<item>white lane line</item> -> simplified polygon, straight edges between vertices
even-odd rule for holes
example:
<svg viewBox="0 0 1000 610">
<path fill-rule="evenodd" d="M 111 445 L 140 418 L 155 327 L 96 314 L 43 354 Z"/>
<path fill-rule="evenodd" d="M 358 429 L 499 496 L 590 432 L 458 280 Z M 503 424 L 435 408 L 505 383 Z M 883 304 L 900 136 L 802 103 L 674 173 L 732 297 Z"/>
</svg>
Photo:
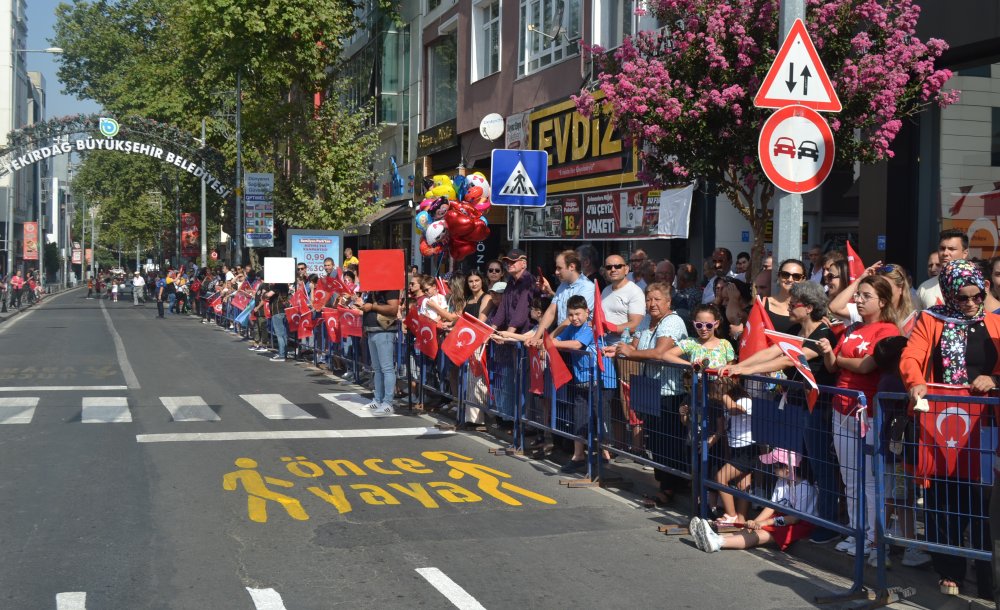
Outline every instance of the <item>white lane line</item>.
<svg viewBox="0 0 1000 610">
<path fill-rule="evenodd" d="M 252 406 L 268 419 L 277 420 L 300 419 L 315 419 L 315 417 L 289 401 L 279 394 L 251 394 L 249 395 L 240 395 L 241 398 Z"/>
<path fill-rule="evenodd" d="M 81 423 L 128 423 L 133 421 L 129 410 L 126 397 L 83 397 Z"/>
<path fill-rule="evenodd" d="M 0 397 L 0 424 L 26 424 L 31 422 L 35 410 L 39 401 L 39 397 Z"/>
<path fill-rule="evenodd" d="M 452 603 L 457 608 L 461 610 L 485 610 L 485 608 L 472 596 L 440 570 L 438 568 L 431 567 L 415 569 L 417 572 Z"/>
<path fill-rule="evenodd" d="M 246 589 L 249 593 L 255 606 L 256 610 L 287 610 L 279 593 L 272 588 L 262 589 L 257 589 L 246 587 Z"/>
<path fill-rule="evenodd" d="M 122 372 L 129 389 L 140 389 L 140 384 L 128 360 L 123 341 L 115 329 L 110 316 L 105 307 L 103 301 L 100 301 L 100 307 L 115 345 L 117 359 Z"/>
<path fill-rule="evenodd" d="M 160 400 L 170 413 L 173 420 L 178 422 L 201 421 L 220 421 L 219 415 L 212 410 L 200 396 L 181 396 L 179 397 L 160 397 Z"/>
<path fill-rule="evenodd" d="M 299 439 L 337 439 L 391 437 L 417 437 L 454 435 L 454 431 L 441 430 L 431 427 L 411 427 L 407 428 L 360 429 L 354 430 L 309 430 L 200 433 L 170 433 L 137 435 L 136 440 L 140 443 L 165 442 L 208 441 L 276 440 Z"/>
<path fill-rule="evenodd" d="M 128 386 L 120 385 L 107 385 L 105 386 L 0 386 L 0 392 L 28 392 L 51 391 L 123 391 L 128 390 Z"/>
<path fill-rule="evenodd" d="M 371 412 L 366 406 L 370 401 L 357 394 L 347 393 L 321 393 L 320 396 L 356 416 L 364 418 L 383 418 L 388 416 L 378 416 Z M 395 414 L 389 417 L 395 417 L 399 414 Z"/>
<path fill-rule="evenodd" d="M 56 606 L 57 610 L 86 610 L 86 592 L 63 592 L 56 594 Z"/>
</svg>

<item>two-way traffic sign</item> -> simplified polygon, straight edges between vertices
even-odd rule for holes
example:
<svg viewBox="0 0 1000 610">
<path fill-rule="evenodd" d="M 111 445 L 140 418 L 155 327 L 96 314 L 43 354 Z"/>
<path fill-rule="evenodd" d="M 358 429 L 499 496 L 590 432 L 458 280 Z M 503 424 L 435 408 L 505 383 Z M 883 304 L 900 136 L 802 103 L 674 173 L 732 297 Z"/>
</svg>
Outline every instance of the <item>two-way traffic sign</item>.
<svg viewBox="0 0 1000 610">
<path fill-rule="evenodd" d="M 797 18 L 783 43 L 754 100 L 755 107 L 772 108 L 779 108 L 791 105 L 802 105 L 817 111 L 840 112 L 842 107 L 831 81 L 802 20 Z"/>
<path fill-rule="evenodd" d="M 548 153 L 544 151 L 493 149 L 491 160 L 491 173 L 493 185 L 492 203 L 496 205 L 508 205 L 541 207 L 545 205 L 546 201 L 548 162 Z"/>
</svg>

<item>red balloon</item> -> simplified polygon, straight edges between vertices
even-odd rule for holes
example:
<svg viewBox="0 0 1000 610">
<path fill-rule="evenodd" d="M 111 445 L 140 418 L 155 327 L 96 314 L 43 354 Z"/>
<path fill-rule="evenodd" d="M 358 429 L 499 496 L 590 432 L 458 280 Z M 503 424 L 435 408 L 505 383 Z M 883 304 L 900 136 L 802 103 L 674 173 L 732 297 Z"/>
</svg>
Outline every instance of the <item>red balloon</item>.
<svg viewBox="0 0 1000 610">
<path fill-rule="evenodd" d="M 467 214 L 458 206 L 453 206 L 446 214 L 444 219 L 449 233 L 453 238 L 466 239 L 468 234 L 474 230 L 474 219 L 471 215 Z"/>
<path fill-rule="evenodd" d="M 474 225 L 474 229 L 467 235 L 467 239 L 474 242 L 479 242 L 488 238 L 490 234 L 490 230 L 486 223 L 481 218 L 476 218 Z"/>
<path fill-rule="evenodd" d="M 450 242 L 450 255 L 456 262 L 460 261 L 475 252 L 475 244 L 464 240 L 454 238 L 454 235 Z"/>
</svg>

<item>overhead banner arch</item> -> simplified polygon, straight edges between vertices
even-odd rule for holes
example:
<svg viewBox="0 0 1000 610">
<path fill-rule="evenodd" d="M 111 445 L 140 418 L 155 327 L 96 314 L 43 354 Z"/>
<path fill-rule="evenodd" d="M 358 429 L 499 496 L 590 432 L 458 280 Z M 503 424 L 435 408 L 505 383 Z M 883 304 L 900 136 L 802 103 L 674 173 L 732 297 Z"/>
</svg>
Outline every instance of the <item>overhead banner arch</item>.
<svg viewBox="0 0 1000 610">
<path fill-rule="evenodd" d="M 232 186 L 220 177 L 227 173 L 223 156 L 216 148 L 201 146 L 201 141 L 188 132 L 148 119 L 132 117 L 119 121 L 114 118 L 97 115 L 74 115 L 37 123 L 9 134 L 6 147 L 0 148 L 0 178 L 52 157 L 75 152 L 82 154 L 97 151 L 105 151 L 148 156 L 183 170 L 198 179 L 204 179 L 208 189 L 225 199 L 233 194 Z"/>
</svg>

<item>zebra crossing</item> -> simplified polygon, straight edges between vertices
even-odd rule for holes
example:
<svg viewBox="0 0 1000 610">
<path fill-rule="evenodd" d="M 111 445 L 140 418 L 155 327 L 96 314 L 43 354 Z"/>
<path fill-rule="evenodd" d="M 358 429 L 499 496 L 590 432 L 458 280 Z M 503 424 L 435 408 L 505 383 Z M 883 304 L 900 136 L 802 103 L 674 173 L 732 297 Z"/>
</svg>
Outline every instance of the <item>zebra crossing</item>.
<svg viewBox="0 0 1000 610">
<path fill-rule="evenodd" d="M 134 405 L 127 396 L 93 396 L 81 398 L 79 423 L 90 424 L 113 424 L 132 423 Z M 260 415 L 269 420 L 315 420 L 317 417 L 280 394 L 264 393 L 260 394 L 243 394 L 238 397 Z M 0 396 L 0 425 L 22 425 L 32 423 L 37 412 L 48 404 L 61 407 L 68 406 L 64 400 L 59 401 L 50 397 L 28 396 Z M 168 413 L 172 422 L 219 422 L 223 418 L 200 396 L 160 396 L 158 401 Z M 327 402 L 361 418 L 377 418 L 365 407 L 369 400 L 357 394 L 345 393 L 324 393 L 317 395 Z"/>
</svg>

